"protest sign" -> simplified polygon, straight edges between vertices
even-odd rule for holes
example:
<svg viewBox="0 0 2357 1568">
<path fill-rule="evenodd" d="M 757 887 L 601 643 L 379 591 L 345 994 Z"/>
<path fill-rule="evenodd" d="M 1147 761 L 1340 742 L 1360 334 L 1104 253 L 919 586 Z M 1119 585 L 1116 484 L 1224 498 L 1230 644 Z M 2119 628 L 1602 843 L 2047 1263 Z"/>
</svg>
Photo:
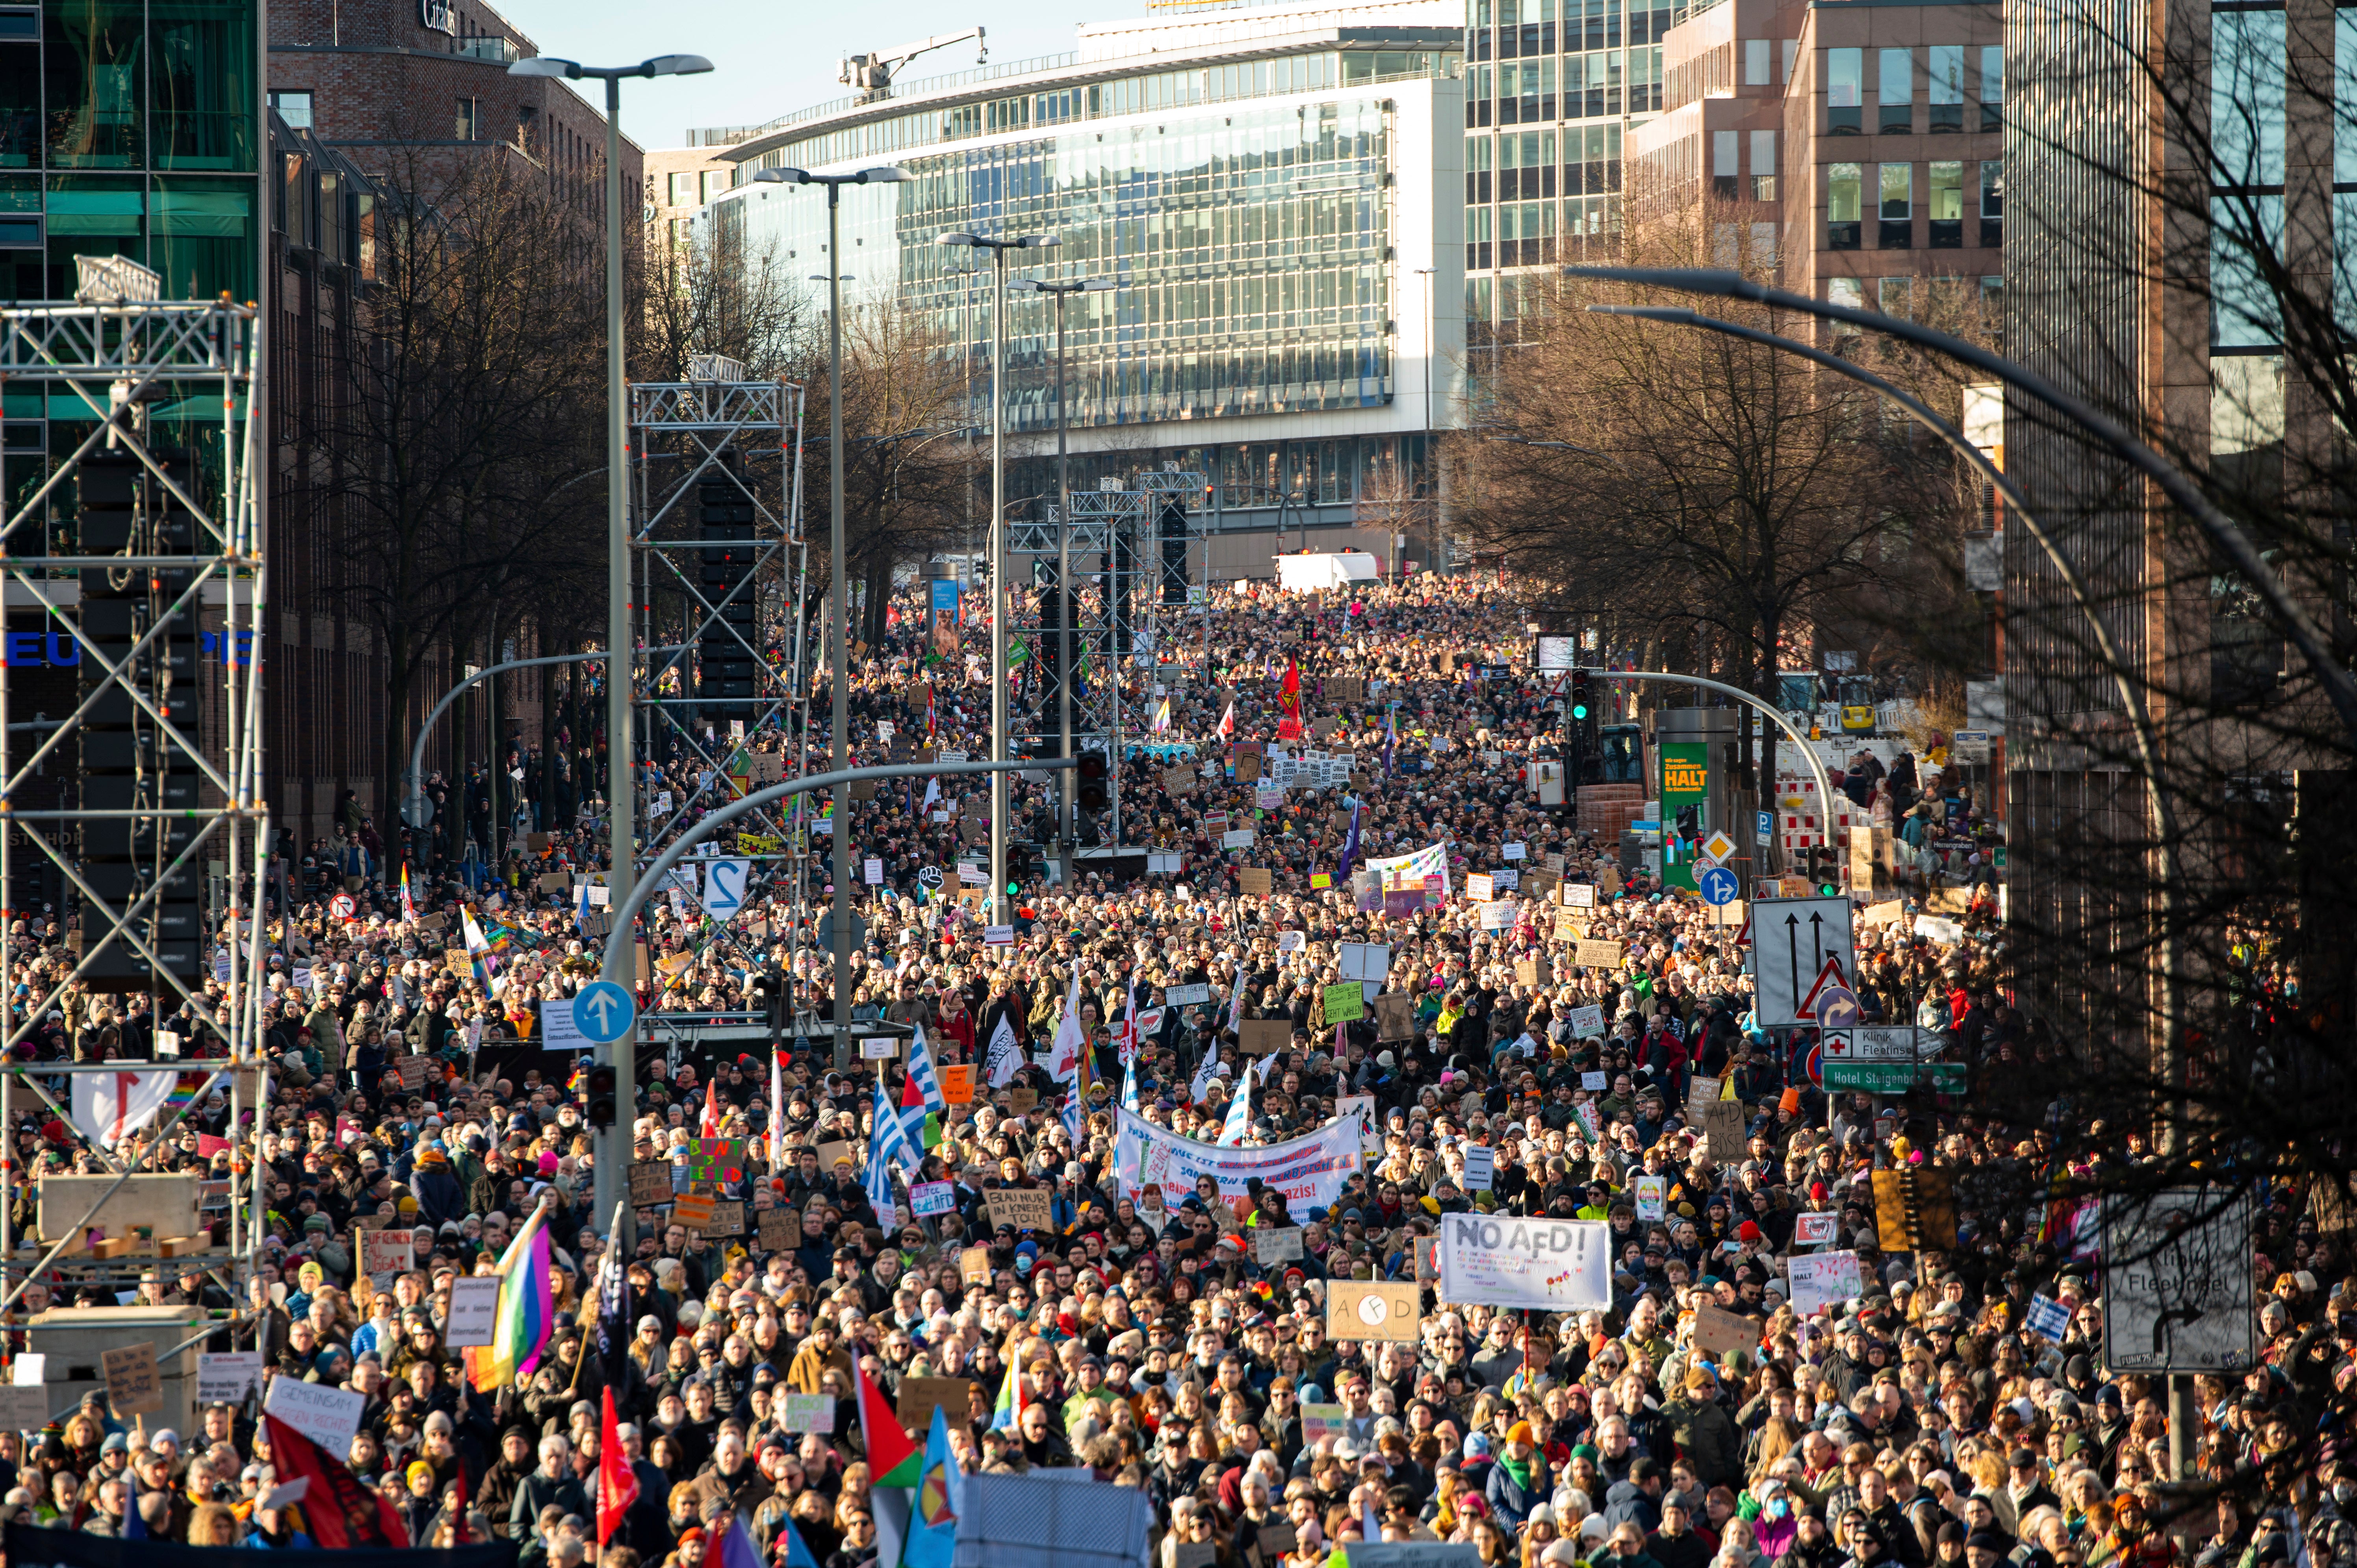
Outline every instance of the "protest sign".
<svg viewBox="0 0 2357 1568">
<path fill-rule="evenodd" d="M 1294 1212 L 1338 1204 L 1347 1177 L 1360 1170 L 1363 1158 L 1358 1121 L 1336 1122 L 1298 1139 L 1255 1148 L 1221 1148 L 1183 1137 L 1116 1106 L 1115 1168 L 1137 1174 L 1134 1184 L 1125 1179 L 1124 1191 L 1159 1188 L 1172 1208 L 1194 1195 L 1197 1179 L 1211 1176 L 1223 1198 L 1247 1197 L 1249 1181 L 1256 1179 L 1283 1192 Z"/>
<path fill-rule="evenodd" d="M 1347 1411 L 1345 1406 L 1338 1404 L 1304 1404 L 1298 1407 L 1302 1428 L 1302 1438 L 1305 1448 L 1313 1447 L 1322 1439 L 1329 1436 L 1339 1439 L 1347 1432 Z"/>
<path fill-rule="evenodd" d="M 154 1344 L 148 1341 L 102 1350 L 102 1369 L 109 1403 L 117 1415 L 129 1415 L 161 1411 L 164 1403 Z"/>
<path fill-rule="evenodd" d="M 261 1389 L 264 1355 L 259 1351 L 204 1353 L 199 1355 L 197 1399 L 200 1406 L 220 1402 L 241 1404 L 248 1393 Z"/>
<path fill-rule="evenodd" d="M 924 1432 L 931 1426 L 933 1410 L 943 1408 L 951 1420 L 962 1424 L 969 1418 L 973 1385 L 967 1379 L 904 1377 L 899 1380 L 896 1415 L 903 1426 L 914 1431 Z"/>
<path fill-rule="evenodd" d="M 1690 1079 L 1685 1112 L 1689 1124 L 1701 1121 L 1706 1106 L 1720 1100 L 1723 1081 L 1719 1078 L 1697 1074 Z"/>
<path fill-rule="evenodd" d="M 709 1228 L 716 1200 L 707 1196 L 683 1194 L 674 1197 L 672 1218 L 688 1230 L 701 1232 Z"/>
<path fill-rule="evenodd" d="M 1238 869 L 1238 893 L 1245 897 L 1268 897 L 1273 891 L 1273 872 L 1268 868 L 1243 867 Z"/>
<path fill-rule="evenodd" d="M 990 1282 L 990 1248 L 986 1246 L 976 1246 L 962 1250 L 958 1255 L 960 1279 L 966 1284 L 986 1287 Z"/>
<path fill-rule="evenodd" d="M 9 1385 L 0 1388 L 0 1431 L 38 1433 L 48 1425 L 51 1413 L 48 1391 L 43 1385 Z"/>
<path fill-rule="evenodd" d="M 762 1251 L 791 1251 L 799 1246 L 801 1236 L 800 1214 L 791 1209 L 773 1208 L 757 1212 L 758 1242 Z"/>
<path fill-rule="evenodd" d="M 1376 1017 L 1378 1041 L 1387 1043 L 1405 1042 L 1413 1038 L 1414 1002 L 1403 993 L 1385 993 L 1375 997 L 1372 1004 Z"/>
<path fill-rule="evenodd" d="M 1589 1004 L 1571 1008 L 1569 1017 L 1570 1028 L 1575 1037 L 1580 1039 L 1601 1037 L 1606 1032 L 1607 1026 L 1600 1005 Z"/>
<path fill-rule="evenodd" d="M 953 1212 L 955 1206 L 955 1186 L 950 1182 L 919 1183 L 909 1188 L 909 1208 L 914 1217 L 931 1217 Z"/>
<path fill-rule="evenodd" d="M 264 1410 L 325 1448 L 331 1456 L 347 1454 L 367 1402 L 362 1394 L 320 1383 L 304 1382 L 289 1377 L 277 1377 L 270 1382 Z"/>
<path fill-rule="evenodd" d="M 1491 1189 L 1494 1179 L 1494 1151 L 1486 1145 L 1469 1144 L 1463 1148 L 1464 1172 L 1464 1187 L 1467 1192 L 1487 1191 Z"/>
<path fill-rule="evenodd" d="M 1242 1022 L 1239 1031 L 1241 1048 L 1244 1053 L 1254 1055 L 1267 1055 L 1285 1049 L 1290 1043 L 1292 1029 L 1288 1020 L 1257 1020 L 1248 1019 Z"/>
<path fill-rule="evenodd" d="M 1695 1345 L 1707 1359 L 1717 1362 L 1728 1352 L 1755 1350 L 1760 1343 L 1760 1325 L 1754 1319 L 1706 1304 L 1697 1306 L 1693 1336 Z"/>
<path fill-rule="evenodd" d="M 943 1101 L 951 1104 L 967 1104 L 973 1101 L 974 1086 L 974 1071 L 972 1065 L 942 1065 L 937 1070 Z"/>
<path fill-rule="evenodd" d="M 1334 1281 L 1328 1284 L 1326 1331 L 1330 1339 L 1414 1342 L 1417 1339 L 1421 1290 L 1413 1283 L 1363 1283 Z"/>
<path fill-rule="evenodd" d="M 497 1275 L 458 1276 L 452 1279 L 447 1325 L 444 1342 L 447 1348 L 488 1347 L 492 1343 L 497 1314 L 499 1280 Z"/>
<path fill-rule="evenodd" d="M 715 1237 L 731 1237 L 745 1234 L 745 1204 L 735 1201 L 715 1201 L 712 1207 L 711 1217 L 705 1227 L 705 1234 Z"/>
<path fill-rule="evenodd" d="M 1792 1240 L 1795 1245 L 1804 1246 L 1829 1245 L 1836 1239 L 1838 1215 L 1830 1211 L 1819 1212 L 1804 1212 L 1796 1216 Z"/>
<path fill-rule="evenodd" d="M 1474 1214 L 1443 1215 L 1438 1240 L 1440 1301 L 1454 1305 L 1480 1305 L 1556 1312 L 1610 1308 L 1609 1227 L 1605 1223 Z"/>
<path fill-rule="evenodd" d="M 1043 1189 L 1001 1188 L 989 1191 L 985 1197 L 993 1226 L 1013 1225 L 1017 1230 L 1049 1229 L 1052 1226 L 1050 1193 Z"/>
<path fill-rule="evenodd" d="M 1615 941 L 1581 940 L 1575 944 L 1574 963 L 1581 967 L 1616 968 L 1621 964 L 1624 944 Z"/>
<path fill-rule="evenodd" d="M 1803 1317 L 1836 1308 L 1862 1294 L 1861 1273 L 1856 1251 L 1849 1251 L 1792 1256 L 1789 1261 L 1792 1305 L 1795 1313 Z"/>
<path fill-rule="evenodd" d="M 1736 1163 L 1744 1159 L 1747 1144 L 1746 1125 L 1742 1104 L 1732 1101 L 1712 1101 L 1703 1107 L 1709 1156 L 1715 1162 Z"/>
<path fill-rule="evenodd" d="M 414 1234 L 408 1230 L 396 1229 L 367 1231 L 361 1238 L 361 1271 L 370 1276 L 372 1285 L 379 1290 L 390 1290 L 394 1276 L 413 1269 L 415 1260 Z"/>
<path fill-rule="evenodd" d="M 1359 1021 L 1365 1014 L 1362 983 L 1356 981 L 1344 981 L 1324 986 L 1323 993 L 1326 1022 L 1330 1026 Z"/>
<path fill-rule="evenodd" d="M 823 1394 L 789 1394 L 783 1397 L 783 1427 L 788 1432 L 829 1434 L 833 1432 L 835 1401 Z"/>
<path fill-rule="evenodd" d="M 667 1162 L 639 1161 L 630 1166 L 630 1200 L 634 1208 L 670 1203 L 673 1197 L 673 1166 Z"/>
<path fill-rule="evenodd" d="M 1667 1179 L 1658 1176 L 1639 1176 L 1633 1182 L 1635 1217 L 1641 1221 L 1654 1222 L 1665 1218 Z"/>
<path fill-rule="evenodd" d="M 1254 1262 L 1265 1267 L 1304 1257 L 1302 1232 L 1300 1227 L 1262 1227 L 1252 1230 Z"/>
</svg>

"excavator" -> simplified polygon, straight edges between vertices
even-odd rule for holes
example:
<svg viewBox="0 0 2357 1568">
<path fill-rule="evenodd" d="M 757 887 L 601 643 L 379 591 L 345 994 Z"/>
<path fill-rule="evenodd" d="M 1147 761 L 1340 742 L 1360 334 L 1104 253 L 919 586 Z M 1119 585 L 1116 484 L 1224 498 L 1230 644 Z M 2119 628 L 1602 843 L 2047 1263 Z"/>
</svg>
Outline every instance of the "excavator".
<svg viewBox="0 0 2357 1568">
<path fill-rule="evenodd" d="M 856 102 L 866 104 L 889 99 L 895 77 L 909 61 L 926 53 L 973 39 L 977 45 L 977 64 L 986 62 L 987 51 L 984 27 L 979 26 L 955 33 L 938 35 L 877 52 L 847 55 L 841 62 L 839 81 L 856 89 Z"/>
</svg>

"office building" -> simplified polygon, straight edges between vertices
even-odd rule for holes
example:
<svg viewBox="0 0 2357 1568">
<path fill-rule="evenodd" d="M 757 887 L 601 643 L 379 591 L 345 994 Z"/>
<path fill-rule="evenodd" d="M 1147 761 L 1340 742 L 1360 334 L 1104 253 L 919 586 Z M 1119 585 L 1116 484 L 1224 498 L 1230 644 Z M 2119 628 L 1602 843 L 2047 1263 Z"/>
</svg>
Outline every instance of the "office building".
<svg viewBox="0 0 2357 1568">
<path fill-rule="evenodd" d="M 1651 7 L 1636 0 L 1473 0 L 1466 38 L 1466 307 L 1469 339 L 1478 346 L 1515 341 L 1530 291 L 1550 282 L 1558 263 L 1614 259 L 1622 224 L 1667 211 L 1706 207 L 1712 263 L 1751 267 L 1795 292 L 1899 315 L 1964 320 L 1997 288 L 2004 193 L 1999 143 L 2004 86 L 2000 15 L 1996 5 L 1843 0 L 1722 0 Z"/>
<path fill-rule="evenodd" d="M 989 282 L 970 251 L 936 245 L 939 233 L 1059 234 L 1060 248 L 1016 256 L 1017 275 L 1117 280 L 1117 291 L 1075 296 L 1066 308 L 1074 488 L 1169 462 L 1211 477 L 1216 574 L 1266 575 L 1276 532 L 1393 552 L 1393 533 L 1406 531 L 1409 559 L 1431 560 L 1429 526 L 1395 530 L 1434 490 L 1427 435 L 1455 417 L 1450 376 L 1461 355 L 1461 11 L 1445 0 L 1369 0 L 1362 4 L 1295 4 L 1082 26 L 1076 54 L 899 84 L 880 102 L 819 104 L 762 127 L 719 134 L 737 182 L 699 219 L 724 237 L 780 245 L 797 273 L 823 269 L 826 200 L 816 189 L 751 182 L 758 169 L 789 165 L 827 173 L 892 162 L 909 181 L 846 192 L 840 215 L 851 295 L 900 299 L 974 366 L 977 424 L 988 424 Z M 1056 403 L 1050 306 L 1033 296 L 1007 309 L 1008 429 L 1018 440 L 1010 495 L 1052 498 Z"/>
</svg>

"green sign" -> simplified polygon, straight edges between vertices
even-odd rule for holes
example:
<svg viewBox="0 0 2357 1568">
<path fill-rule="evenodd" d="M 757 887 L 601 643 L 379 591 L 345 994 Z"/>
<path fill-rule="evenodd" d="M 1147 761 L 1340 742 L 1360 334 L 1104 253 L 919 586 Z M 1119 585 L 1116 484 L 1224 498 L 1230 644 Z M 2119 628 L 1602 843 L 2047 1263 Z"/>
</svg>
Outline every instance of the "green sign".
<svg viewBox="0 0 2357 1568">
<path fill-rule="evenodd" d="M 1326 985 L 1323 989 L 1324 1020 L 1329 1026 L 1359 1021 L 1365 1015 L 1364 996 L 1361 982 L 1354 980 Z"/>
<path fill-rule="evenodd" d="M 1659 746 L 1661 824 L 1663 835 L 1663 880 L 1666 886 L 1695 889 L 1695 868 L 1690 855 L 1675 854 L 1669 850 L 1670 838 L 1676 832 L 1681 807 L 1695 807 L 1699 837 L 1706 837 L 1713 826 L 1708 801 L 1710 772 L 1708 742 L 1665 743 Z"/>
<path fill-rule="evenodd" d="M 1920 1085 L 1943 1093 L 1963 1093 L 1966 1087 L 1964 1063 L 1919 1064 L 1862 1061 L 1825 1061 L 1821 1064 L 1824 1084 L 1828 1090 L 1857 1090 L 1878 1093 L 1903 1093 Z"/>
</svg>

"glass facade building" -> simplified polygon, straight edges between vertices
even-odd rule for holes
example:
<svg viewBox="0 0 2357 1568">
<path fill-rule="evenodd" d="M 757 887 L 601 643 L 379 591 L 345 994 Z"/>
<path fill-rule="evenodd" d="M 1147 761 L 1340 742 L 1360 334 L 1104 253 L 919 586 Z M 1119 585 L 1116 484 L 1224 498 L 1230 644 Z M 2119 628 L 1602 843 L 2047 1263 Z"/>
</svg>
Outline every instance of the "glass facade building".
<svg viewBox="0 0 2357 1568">
<path fill-rule="evenodd" d="M 986 425 L 991 324 L 987 258 L 935 242 L 942 232 L 1059 235 L 1058 247 L 1010 256 L 1010 275 L 1114 279 L 1120 287 L 1067 300 L 1065 335 L 1075 486 L 1165 459 L 1215 476 L 1225 526 L 1264 526 L 1281 492 L 1292 506 L 1346 510 L 1363 492 L 1422 474 L 1426 431 L 1449 405 L 1426 371 L 1454 362 L 1455 324 L 1434 312 L 1437 266 L 1454 258 L 1458 177 L 1434 145 L 1459 137 L 1458 32 L 1435 4 L 1380 6 L 1387 26 L 1357 27 L 1350 6 L 1284 6 L 1157 24 L 1084 29 L 1082 55 L 900 87 L 888 102 L 823 106 L 745 135 L 718 154 L 737 163 L 736 184 L 699 218 L 723 243 L 777 247 L 799 275 L 824 257 L 826 205 L 815 189 L 753 182 L 763 166 L 849 169 L 891 161 L 909 181 L 846 192 L 839 216 L 853 297 L 889 291 L 973 366 L 977 424 Z M 1007 430 L 1050 434 L 1058 424 L 1052 306 L 1043 296 L 1011 295 L 1006 310 Z M 1239 16 L 1257 25 L 1258 37 L 1234 38 Z M 1430 26 L 1401 24 L 1400 14 L 1428 12 Z"/>
</svg>

